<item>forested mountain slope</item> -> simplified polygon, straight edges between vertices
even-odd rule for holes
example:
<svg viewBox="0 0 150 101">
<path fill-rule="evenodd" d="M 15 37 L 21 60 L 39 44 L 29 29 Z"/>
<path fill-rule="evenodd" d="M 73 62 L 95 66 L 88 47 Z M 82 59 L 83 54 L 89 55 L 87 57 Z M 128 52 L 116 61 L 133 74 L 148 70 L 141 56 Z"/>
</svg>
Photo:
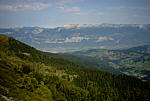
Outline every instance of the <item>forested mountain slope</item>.
<svg viewBox="0 0 150 101">
<path fill-rule="evenodd" d="M 105 62 L 100 60 L 93 57 L 82 56 L 74 54 L 66 53 L 55 53 L 43 52 L 45 55 L 53 57 L 62 58 L 70 61 L 81 66 L 87 67 L 90 68 L 94 68 L 104 71 L 106 71 L 114 73 L 121 73 L 120 71 L 110 66 L 108 62 Z"/>
<path fill-rule="evenodd" d="M 20 101 L 20 100 L 27 101 L 144 101 L 150 99 L 150 85 L 147 83 L 135 78 L 124 75 L 117 75 L 107 72 L 100 71 L 95 69 L 89 69 L 75 64 L 67 60 L 44 55 L 43 52 L 41 52 L 32 47 L 26 45 L 10 37 L 0 35 L 0 100 L 5 101 L 9 100 Z"/>
</svg>

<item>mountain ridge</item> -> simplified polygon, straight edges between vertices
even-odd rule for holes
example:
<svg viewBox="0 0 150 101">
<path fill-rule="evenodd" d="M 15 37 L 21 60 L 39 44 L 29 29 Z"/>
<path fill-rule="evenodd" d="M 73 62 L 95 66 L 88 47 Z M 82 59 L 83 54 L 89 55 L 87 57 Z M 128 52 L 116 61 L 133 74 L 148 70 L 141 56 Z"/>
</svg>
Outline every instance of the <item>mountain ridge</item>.
<svg viewBox="0 0 150 101">
<path fill-rule="evenodd" d="M 46 28 L 32 27 L 28 27 L 13 29 L 10 28 L 6 29 L 0 29 L 0 34 L 8 35 L 9 36 L 13 37 L 22 42 L 32 46 L 42 51 L 53 52 L 65 52 L 83 50 L 95 49 L 99 48 L 106 49 L 115 49 L 128 48 L 143 45 L 150 45 L 150 39 L 149 41 L 150 33 L 150 24 L 123 24 L 102 24 L 101 27 L 97 25 L 97 27 L 86 27 L 87 25 L 84 27 L 81 27 L 85 25 L 69 25 L 70 26 L 74 26 L 70 28 L 59 27 L 55 28 Z M 88 25 L 90 26 L 92 26 L 92 25 Z M 75 27 L 78 26 L 80 27 Z"/>
</svg>

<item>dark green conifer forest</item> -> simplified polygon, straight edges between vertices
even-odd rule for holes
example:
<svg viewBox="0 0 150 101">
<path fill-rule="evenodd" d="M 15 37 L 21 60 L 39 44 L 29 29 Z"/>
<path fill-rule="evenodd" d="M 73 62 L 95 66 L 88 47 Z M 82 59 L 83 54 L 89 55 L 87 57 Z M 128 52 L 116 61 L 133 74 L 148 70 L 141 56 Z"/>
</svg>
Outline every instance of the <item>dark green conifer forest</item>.
<svg viewBox="0 0 150 101">
<path fill-rule="evenodd" d="M 0 34 L 0 101 L 150 101 L 150 84 L 142 81 L 136 78 L 120 74 L 114 74 L 107 72 L 94 69 L 87 68 L 76 64 L 65 59 L 60 58 L 52 56 L 48 56 L 44 53 L 33 48 L 10 37 L 5 36 Z"/>
</svg>

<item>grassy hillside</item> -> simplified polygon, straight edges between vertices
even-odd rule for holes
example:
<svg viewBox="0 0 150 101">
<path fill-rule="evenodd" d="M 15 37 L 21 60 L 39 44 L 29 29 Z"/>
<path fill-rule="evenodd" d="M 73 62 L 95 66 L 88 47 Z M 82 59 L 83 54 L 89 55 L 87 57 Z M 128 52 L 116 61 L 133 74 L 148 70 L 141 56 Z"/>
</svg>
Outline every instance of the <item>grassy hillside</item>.
<svg viewBox="0 0 150 101">
<path fill-rule="evenodd" d="M 135 76 L 143 80 L 147 80 L 150 81 L 150 63 L 150 46 L 148 45 L 144 45 L 146 46 L 141 46 L 128 49 L 120 50 L 106 50 L 98 49 L 86 51 L 84 51 L 72 53 L 81 57 L 94 58 L 98 60 L 98 62 L 105 62 L 109 65 L 108 66 L 118 70 L 123 73 L 129 75 Z"/>
<path fill-rule="evenodd" d="M 150 85 L 138 79 L 124 75 L 115 75 L 111 73 L 101 71 L 94 69 L 89 69 L 75 64 L 64 59 L 44 55 L 44 53 L 39 51 L 32 47 L 26 45 L 10 37 L 0 35 L 0 93 L 0 101 L 6 101 L 10 100 L 19 101 L 21 100 L 26 101 L 144 101 L 150 99 Z"/>
</svg>

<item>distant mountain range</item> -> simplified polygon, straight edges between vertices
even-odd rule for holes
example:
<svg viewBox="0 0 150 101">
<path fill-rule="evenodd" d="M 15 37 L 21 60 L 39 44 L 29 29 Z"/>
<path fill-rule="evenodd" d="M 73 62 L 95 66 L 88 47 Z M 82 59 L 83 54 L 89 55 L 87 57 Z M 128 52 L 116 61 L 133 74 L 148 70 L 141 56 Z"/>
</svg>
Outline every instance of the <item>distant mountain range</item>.
<svg viewBox="0 0 150 101">
<path fill-rule="evenodd" d="M 145 45 L 150 45 L 150 24 L 108 24 L 92 25 L 82 24 L 84 25 L 76 24 L 67 24 L 62 27 L 52 28 L 29 27 L 17 28 L 19 27 L 5 28 L 0 28 L 0 34 L 11 36 L 15 38 L 20 41 L 37 48 L 43 51 L 56 52 L 67 52 L 83 50 L 95 49 L 99 48 L 110 49 L 115 49 L 128 48 L 136 46 Z"/>
</svg>

